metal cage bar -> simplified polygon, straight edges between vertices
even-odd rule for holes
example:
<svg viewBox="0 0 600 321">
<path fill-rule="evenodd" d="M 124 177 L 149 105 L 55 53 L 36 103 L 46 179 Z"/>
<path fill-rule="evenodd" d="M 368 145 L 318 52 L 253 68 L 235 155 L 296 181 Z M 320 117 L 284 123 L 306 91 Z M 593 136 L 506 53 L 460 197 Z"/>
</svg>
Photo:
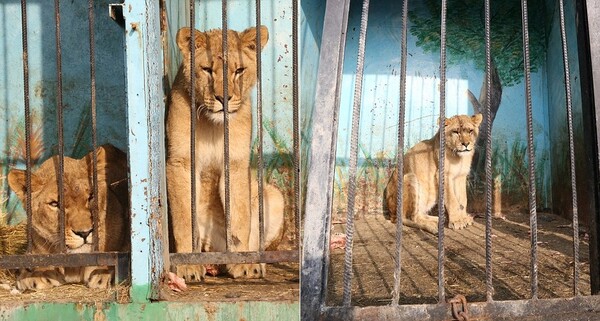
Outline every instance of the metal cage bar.
<svg viewBox="0 0 600 321">
<path fill-rule="evenodd" d="M 357 152 L 360 127 L 360 114 L 362 95 L 362 85 L 364 70 L 364 58 L 366 43 L 366 36 L 368 20 L 369 4 L 369 0 L 363 0 L 358 48 L 356 74 L 354 90 L 352 119 L 351 140 L 351 148 L 349 164 L 348 205 L 346 227 L 346 237 L 344 267 L 343 286 L 343 306 L 351 306 L 351 300 L 352 270 L 354 223 L 354 213 L 356 190 Z"/>
<path fill-rule="evenodd" d="M 438 189 L 438 302 L 445 302 L 445 280 L 444 271 L 445 251 L 444 246 L 445 208 L 444 204 L 445 186 L 445 179 L 444 175 L 445 167 L 445 127 L 446 77 L 446 32 L 447 0 L 442 0 L 441 5 L 441 19 L 440 42 L 440 97 L 439 146 Z"/>
<path fill-rule="evenodd" d="M 398 125 L 397 154 L 396 174 L 398 172 L 396 200 L 397 198 L 396 215 L 397 220 L 396 225 L 396 238 L 395 242 L 396 246 L 395 250 L 396 256 L 394 277 L 395 281 L 391 305 L 396 307 L 399 303 L 400 293 L 401 270 L 402 236 L 402 227 L 403 189 L 404 145 L 404 126 L 406 106 L 406 79 L 407 57 L 407 40 L 408 18 L 408 0 L 403 0 L 402 18 L 401 49 L 400 93 Z"/>
<path fill-rule="evenodd" d="M 196 130 L 197 108 L 195 88 L 196 68 L 193 66 L 190 70 L 190 116 L 190 163 L 191 175 L 190 179 L 191 191 L 191 198 L 190 202 L 191 210 L 192 234 L 192 251 L 195 252 L 198 250 L 197 237 L 198 239 L 197 222 L 197 210 L 196 197 L 197 193 L 196 188 L 196 146 L 194 137 Z M 191 28 L 190 39 L 190 65 L 195 66 L 196 51 L 195 40 L 195 1 L 190 1 L 190 24 Z"/>
<path fill-rule="evenodd" d="M 486 221 L 486 235 L 485 239 L 486 257 L 486 300 L 492 301 L 494 292 L 493 283 L 492 260 L 492 162 L 491 158 L 492 154 L 492 142 L 491 103 L 491 86 L 492 72 L 491 49 L 491 23 L 490 0 L 485 0 L 485 48 L 486 70 L 485 78 L 486 84 L 485 117 L 486 121 L 485 164 L 485 197 L 486 211 L 485 215 Z"/>
<path fill-rule="evenodd" d="M 98 163 L 96 150 L 97 148 L 97 121 L 96 98 L 96 80 L 95 57 L 95 44 L 94 25 L 95 21 L 94 8 L 94 0 L 89 0 L 88 5 L 89 37 L 90 63 L 90 85 L 91 117 L 91 128 L 92 150 L 94 151 L 92 154 L 92 176 L 93 198 L 91 212 L 92 210 L 92 220 L 93 226 L 92 230 L 93 234 L 94 251 L 99 251 L 98 217 L 99 210 L 98 205 L 98 172 Z"/>
<path fill-rule="evenodd" d="M 262 60 L 261 55 L 261 4 L 260 0 L 256 0 L 255 6 L 256 22 L 256 47 L 257 81 L 256 85 L 257 95 L 257 130 L 258 142 L 257 165 L 258 203 L 259 227 L 259 251 L 265 251 L 265 238 L 264 215 L 264 207 L 263 164 L 263 123 L 262 88 L 262 68 L 261 64 Z"/>
<path fill-rule="evenodd" d="M 567 37 L 565 24 L 564 1 L 559 0 L 560 28 L 561 33 L 562 51 L 564 68 L 565 86 L 566 106 L 567 118 L 569 149 L 570 168 L 572 197 L 572 206 L 573 216 L 572 220 L 573 228 L 573 294 L 577 296 L 580 295 L 578 287 L 580 270 L 579 263 L 579 230 L 578 213 L 577 190 L 576 182 L 575 157 L 573 131 L 572 99 L 571 94 L 571 86 Z"/>
<path fill-rule="evenodd" d="M 522 18 L 523 40 L 524 73 L 525 87 L 525 97 L 527 124 L 527 144 L 529 163 L 529 204 L 530 226 L 531 252 L 531 261 L 530 265 L 531 281 L 531 295 L 535 300 L 538 296 L 538 266 L 537 243 L 538 238 L 537 221 L 536 187 L 535 174 L 535 155 L 533 129 L 532 102 L 531 91 L 531 75 L 529 42 L 528 19 L 528 0 L 522 0 Z"/>
<path fill-rule="evenodd" d="M 27 230 L 31 232 L 32 226 L 32 210 L 31 187 L 32 168 L 31 151 L 31 117 L 30 104 L 29 81 L 29 70 L 28 47 L 27 7 L 26 0 L 21 0 L 22 43 L 23 51 L 23 74 L 24 88 L 23 92 L 24 98 L 25 134 L 26 148 L 26 170 L 25 174 L 26 184 L 26 198 L 25 207 L 27 219 Z M 27 233 L 27 248 L 30 252 L 32 248 L 32 233 Z"/>
<path fill-rule="evenodd" d="M 64 139 L 63 124 L 62 69 L 62 53 L 61 42 L 60 19 L 60 0 L 55 0 L 54 5 L 55 13 L 55 21 L 56 53 L 57 75 L 57 91 L 56 102 L 58 134 L 58 160 L 57 169 L 58 199 L 58 210 L 59 208 L 58 223 L 59 231 L 60 235 L 58 248 L 60 252 L 65 252 L 66 248 L 65 243 L 65 221 L 64 198 Z"/>
<path fill-rule="evenodd" d="M 299 61 L 298 57 L 299 37 L 299 25 L 298 21 L 299 9 L 299 1 L 292 1 L 292 8 L 292 72 L 293 76 L 292 86 L 293 122 L 293 140 L 294 184 L 294 196 L 293 213 L 295 218 L 296 240 L 295 239 L 297 249 L 300 249 L 301 231 L 301 203 L 302 205 L 300 189 L 301 188 L 300 157 L 300 132 L 299 101 Z"/>
<path fill-rule="evenodd" d="M 224 135 L 224 167 L 223 171 L 225 188 L 224 203 L 224 207 L 226 227 L 226 251 L 230 253 L 232 243 L 231 220 L 231 213 L 230 208 L 231 204 L 230 185 L 230 170 L 229 147 L 229 119 L 228 102 L 229 98 L 228 69 L 228 38 L 227 5 L 227 0 L 222 0 L 222 10 L 221 14 L 222 22 L 222 46 L 223 68 L 223 103 Z"/>
</svg>

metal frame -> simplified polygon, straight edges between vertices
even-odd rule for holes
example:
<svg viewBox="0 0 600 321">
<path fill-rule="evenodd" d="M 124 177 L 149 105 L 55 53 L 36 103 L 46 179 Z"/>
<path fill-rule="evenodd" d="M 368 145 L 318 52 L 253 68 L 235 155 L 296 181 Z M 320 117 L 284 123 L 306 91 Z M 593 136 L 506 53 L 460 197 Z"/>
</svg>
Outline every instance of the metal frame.
<svg viewBox="0 0 600 321">
<path fill-rule="evenodd" d="M 304 231 L 301 306 L 303 320 L 366 320 L 406 318 L 415 319 L 446 319 L 454 317 L 451 313 L 451 305 L 442 300 L 437 304 L 409 305 L 390 305 L 374 307 L 354 307 L 344 302 L 343 306 L 326 306 L 325 301 L 329 260 L 329 233 L 331 222 L 331 190 L 335 157 L 337 118 L 339 110 L 339 74 L 343 60 L 348 10 L 348 0 L 329 0 L 326 7 L 315 99 L 315 119 L 308 171 L 306 203 L 306 217 Z M 592 296 L 580 296 L 574 284 L 574 298 L 538 299 L 533 289 L 533 299 L 497 302 L 488 296 L 487 302 L 469 303 L 465 305 L 473 316 L 498 319 L 511 319 L 523 317 L 559 320 L 586 320 L 600 316 L 600 296 L 596 296 L 600 291 L 599 245 L 598 232 L 600 227 L 599 210 L 596 205 L 590 230 L 590 257 Z M 594 90 L 600 92 L 600 35 L 588 30 L 600 30 L 600 4 L 593 1 L 576 0 L 580 63 L 582 91 L 584 98 L 584 113 L 594 115 L 586 118 L 584 126 L 586 140 L 591 140 L 587 153 L 594 163 L 594 176 L 596 185 L 600 182 L 600 133 L 595 125 L 600 119 L 600 111 L 593 106 L 600 106 L 600 97 L 593 94 Z M 594 187 L 595 203 L 599 204 L 598 185 Z M 564 49 L 566 33 L 562 29 L 563 55 L 567 55 Z M 577 243 L 577 234 L 573 239 Z"/>
<path fill-rule="evenodd" d="M 583 125 L 586 150 L 586 158 L 593 163 L 593 174 L 595 185 L 589 186 L 592 190 L 594 204 L 590 204 L 595 210 L 590 217 L 590 270 L 591 294 L 600 294 L 600 241 L 599 237 L 600 227 L 600 210 L 598 206 L 600 202 L 600 189 L 598 185 L 600 181 L 600 132 L 597 125 L 600 121 L 600 94 L 595 94 L 600 92 L 600 34 L 594 31 L 600 30 L 600 3 L 592 0 L 580 0 L 576 2 L 579 55 L 582 101 L 583 113 L 591 117 L 584 117 Z"/>
</svg>

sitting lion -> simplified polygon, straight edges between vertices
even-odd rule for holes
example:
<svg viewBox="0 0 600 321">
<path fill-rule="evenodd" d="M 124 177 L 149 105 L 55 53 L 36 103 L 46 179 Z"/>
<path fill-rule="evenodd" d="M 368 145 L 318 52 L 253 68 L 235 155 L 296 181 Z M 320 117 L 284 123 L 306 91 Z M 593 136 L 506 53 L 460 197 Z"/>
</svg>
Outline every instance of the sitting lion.
<svg viewBox="0 0 600 321">
<path fill-rule="evenodd" d="M 448 219 L 448 227 L 452 229 L 462 229 L 473 223 L 472 217 L 466 212 L 467 204 L 466 180 L 470 170 L 474 152 L 475 143 L 477 139 L 482 118 L 481 113 L 473 116 L 459 115 L 445 119 L 445 169 L 444 173 L 445 185 L 445 194 L 444 201 Z M 404 225 L 419 228 L 434 234 L 438 233 L 438 217 L 427 215 L 438 200 L 439 131 L 433 138 L 419 142 L 406 152 L 404 159 L 403 196 L 402 221 Z M 396 223 L 397 185 L 397 172 L 394 170 L 384 192 L 384 214 L 389 217 L 392 223 Z"/>
<path fill-rule="evenodd" d="M 129 245 L 127 166 L 126 155 L 111 145 L 103 145 L 97 149 L 98 209 L 98 250 L 102 252 L 115 251 L 128 251 Z M 94 251 L 94 235 L 92 216 L 93 187 L 92 183 L 93 155 L 90 153 L 83 158 L 77 160 L 64 156 L 64 174 L 63 178 L 65 223 L 64 234 L 66 253 L 89 253 Z M 54 156 L 43 163 L 31 176 L 31 188 L 32 254 L 46 254 L 59 253 L 59 245 L 63 236 L 59 234 L 58 218 L 59 208 L 57 174 L 58 156 Z M 32 289 L 44 289 L 68 283 L 83 283 L 91 288 L 105 288 L 110 286 L 114 272 L 106 266 L 74 267 L 22 269 L 17 275 L 17 288 L 21 290 Z M 13 169 L 9 172 L 8 181 L 11 188 L 25 205 L 27 195 L 26 174 L 24 170 Z"/>
<path fill-rule="evenodd" d="M 194 31 L 195 59 L 195 100 L 196 122 L 195 133 L 190 135 L 191 107 L 190 89 L 191 59 L 190 44 L 191 28 L 183 28 L 178 31 L 176 38 L 183 60 L 170 93 L 170 102 L 167 115 L 166 133 L 168 154 L 166 167 L 172 250 L 178 253 L 191 253 L 195 242 L 198 251 L 225 251 L 226 229 L 224 210 L 225 198 L 224 160 L 224 91 L 223 86 L 222 31 L 217 29 L 204 32 Z M 232 237 L 230 252 L 255 251 L 259 249 L 257 183 L 250 170 L 250 149 L 252 130 L 251 90 L 257 81 L 256 68 L 256 28 L 250 28 L 242 32 L 228 30 L 228 76 L 229 152 L 231 233 Z M 280 191 L 273 186 L 264 184 L 265 239 L 267 248 L 283 234 L 283 213 L 284 201 Z M 228 264 L 225 269 L 233 277 L 255 278 L 264 276 L 264 264 Z M 190 149 L 192 137 L 195 142 L 196 203 L 197 239 L 192 241 L 191 198 L 191 162 Z M 200 265 L 178 266 L 177 274 L 189 282 L 201 280 L 207 271 Z M 260 47 L 264 47 L 268 39 L 267 27 L 261 26 L 260 31 Z"/>
</svg>

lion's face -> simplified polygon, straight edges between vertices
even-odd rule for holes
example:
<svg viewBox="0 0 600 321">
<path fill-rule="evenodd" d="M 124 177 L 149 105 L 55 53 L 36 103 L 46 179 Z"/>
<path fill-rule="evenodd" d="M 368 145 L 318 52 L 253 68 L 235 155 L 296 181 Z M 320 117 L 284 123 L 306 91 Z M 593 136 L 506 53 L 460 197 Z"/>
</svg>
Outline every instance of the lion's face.
<svg viewBox="0 0 600 321">
<path fill-rule="evenodd" d="M 115 194 L 114 189 L 110 187 L 112 181 L 117 184 L 126 184 L 126 181 L 114 181 L 119 174 L 115 175 L 112 169 L 115 165 L 106 163 L 106 153 L 102 146 L 98 156 L 98 212 L 97 230 L 94 230 L 92 215 L 94 196 L 92 182 L 91 155 L 80 160 L 64 157 L 63 195 L 64 195 L 63 205 L 65 214 L 65 223 L 64 234 L 67 253 L 85 253 L 94 251 L 94 233 L 98 233 L 99 239 L 98 250 L 103 251 L 120 251 L 126 241 L 126 215 L 127 200 Z M 34 236 L 34 248 L 36 252 L 56 253 L 61 240 L 59 225 L 59 202 L 57 176 L 58 159 L 56 156 L 47 160 L 31 175 L 31 187 L 32 225 Z M 26 199 L 25 171 L 17 170 L 11 170 L 8 177 L 10 187 L 15 191 L 25 205 Z M 124 173 L 126 179 L 126 168 L 120 170 Z"/>
<path fill-rule="evenodd" d="M 445 130 L 446 148 L 454 154 L 461 157 L 472 154 L 474 149 L 479 132 L 479 127 L 482 121 L 482 114 L 477 114 L 471 117 L 464 115 L 460 115 L 454 116 L 445 120 Z"/>
<path fill-rule="evenodd" d="M 218 123 L 223 122 L 223 108 L 224 100 L 227 99 L 228 110 L 231 118 L 243 106 L 243 102 L 250 98 L 250 91 L 257 81 L 256 70 L 256 28 L 250 28 L 242 32 L 228 30 L 227 37 L 227 59 L 228 67 L 227 74 L 228 98 L 224 98 L 224 65 L 222 49 L 222 31 L 218 29 L 212 30 L 206 32 L 194 31 L 195 56 L 195 95 L 198 112 L 203 114 L 213 121 Z M 177 38 L 178 45 L 183 55 L 183 71 L 188 82 L 191 74 L 190 64 L 191 60 L 190 44 L 191 28 L 183 28 L 178 31 Z M 268 36 L 267 27 L 261 26 L 260 31 L 261 49 L 267 44 Z"/>
</svg>

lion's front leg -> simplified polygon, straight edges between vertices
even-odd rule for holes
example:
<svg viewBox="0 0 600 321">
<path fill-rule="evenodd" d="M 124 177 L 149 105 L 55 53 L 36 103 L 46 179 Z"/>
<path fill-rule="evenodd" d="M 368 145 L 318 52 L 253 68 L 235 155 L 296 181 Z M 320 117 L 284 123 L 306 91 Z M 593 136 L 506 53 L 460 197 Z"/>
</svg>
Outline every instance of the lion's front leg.
<svg viewBox="0 0 600 321">
<path fill-rule="evenodd" d="M 251 203 L 250 174 L 247 162 L 241 161 L 232 161 L 230 164 L 230 182 L 229 186 L 231 239 L 230 250 L 234 252 L 254 251 L 258 250 L 258 244 L 250 244 L 251 220 Z M 226 269 L 230 275 L 235 278 L 261 278 L 264 274 L 264 268 L 259 264 L 229 264 Z M 223 206 L 225 206 L 225 172 L 220 178 L 220 193 Z"/>
<path fill-rule="evenodd" d="M 457 177 L 448 177 L 446 183 L 446 209 L 448 213 L 448 227 L 455 230 L 465 228 L 473 223 L 473 218 L 466 212 L 467 206 L 466 176 L 459 176 Z"/>
</svg>

